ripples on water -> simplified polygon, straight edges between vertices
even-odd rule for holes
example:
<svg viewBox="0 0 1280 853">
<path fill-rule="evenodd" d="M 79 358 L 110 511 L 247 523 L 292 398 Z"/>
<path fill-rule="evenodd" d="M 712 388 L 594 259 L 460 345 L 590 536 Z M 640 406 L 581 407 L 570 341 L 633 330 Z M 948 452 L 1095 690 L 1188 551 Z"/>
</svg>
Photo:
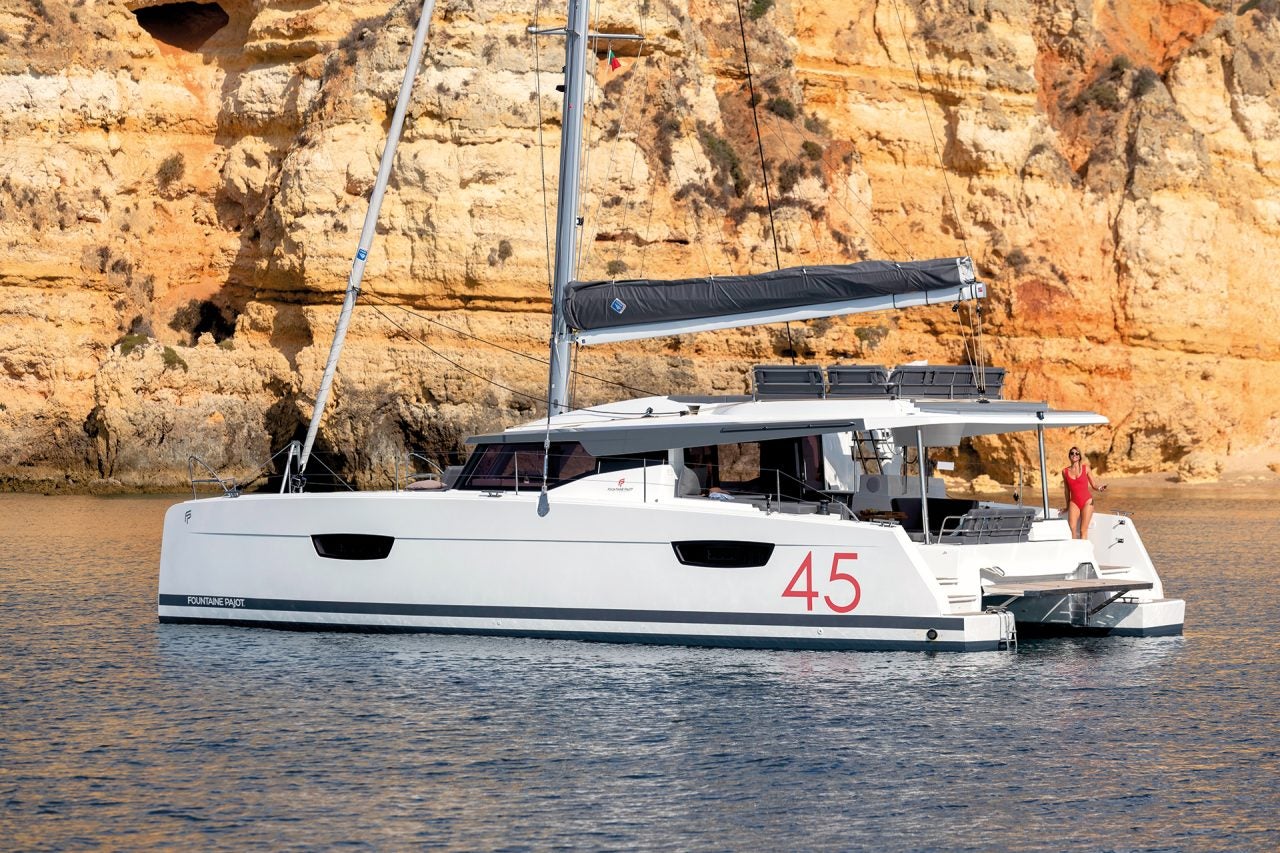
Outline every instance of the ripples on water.
<svg viewBox="0 0 1280 853">
<path fill-rule="evenodd" d="M 325 846 L 495 848 L 927 849 L 1268 850 L 1280 847 L 1280 647 L 1276 558 L 1280 550 L 1280 514 L 1274 502 L 1178 494 L 1128 502 L 1171 594 L 1187 598 L 1189 624 L 1185 638 L 1024 641 L 1019 654 L 751 652 L 420 635 L 350 635 L 156 624 L 154 602 L 161 518 L 168 500 L 0 497 L 0 848 Z"/>
</svg>

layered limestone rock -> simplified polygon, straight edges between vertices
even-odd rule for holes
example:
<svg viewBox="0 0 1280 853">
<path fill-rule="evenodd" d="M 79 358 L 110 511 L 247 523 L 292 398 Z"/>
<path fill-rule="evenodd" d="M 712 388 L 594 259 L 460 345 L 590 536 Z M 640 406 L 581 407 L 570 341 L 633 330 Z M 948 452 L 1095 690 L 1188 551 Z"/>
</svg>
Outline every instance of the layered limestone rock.
<svg viewBox="0 0 1280 853">
<path fill-rule="evenodd" d="M 1258 470 L 1280 458 L 1280 294 L 1272 274 L 1280 254 L 1280 3 L 1032 0 L 757 0 L 745 7 L 746 57 L 734 3 L 607 0 L 593 16 L 598 32 L 643 32 L 645 42 L 599 42 L 589 87 L 580 278 L 762 271 L 782 265 L 972 254 L 990 290 L 981 316 L 944 307 L 605 346 L 579 352 L 575 400 L 583 405 L 640 392 L 744 393 L 751 363 L 787 360 L 886 363 L 984 358 L 1009 369 L 1006 394 L 1105 412 L 1111 425 L 1050 438 L 1053 458 L 1075 442 L 1106 475 L 1162 471 L 1186 480 L 1213 479 L 1232 460 L 1253 459 Z M 416 22 L 418 3 L 242 0 L 196 3 L 0 0 L 0 240 L 0 484 L 167 488 L 186 483 L 191 455 L 227 476 L 248 479 L 307 425 Z M 562 42 L 528 35 L 535 5 L 507 0 L 440 0 L 320 446 L 322 460 L 365 485 L 386 485 L 405 449 L 421 449 L 446 462 L 468 434 L 532 418 L 542 410 L 549 297 L 547 229 L 557 177 Z M 1034 448 L 992 438 L 962 449 L 959 468 L 1011 483 L 1019 466 L 1034 467 Z M 556 25 L 564 14 L 543 4 L 541 26 Z M 756 120 L 768 171 L 758 164 Z"/>
</svg>

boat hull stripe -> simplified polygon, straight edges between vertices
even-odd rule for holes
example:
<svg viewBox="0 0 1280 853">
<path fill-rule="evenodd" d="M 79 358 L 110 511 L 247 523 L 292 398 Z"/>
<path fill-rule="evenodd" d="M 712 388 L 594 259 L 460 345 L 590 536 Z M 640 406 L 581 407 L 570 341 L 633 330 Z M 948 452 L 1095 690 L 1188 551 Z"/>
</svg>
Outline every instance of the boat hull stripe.
<svg viewBox="0 0 1280 853">
<path fill-rule="evenodd" d="M 318 601 L 256 598 L 230 599 L 224 596 L 159 594 L 159 606 L 213 608 L 221 610 L 359 614 L 385 616 L 550 620 L 584 622 L 618 622 L 676 624 L 708 624 L 819 627 L 964 630 L 964 619 L 953 617 L 826 615 L 606 609 L 485 606 L 360 602 Z"/>
<path fill-rule="evenodd" d="M 921 650 L 965 652 L 998 650 L 1002 646 L 995 640 L 970 642 L 879 639 L 844 639 L 682 634 L 620 633 L 593 631 L 463 628 L 404 626 L 370 626 L 341 623 L 293 622 L 248 619 L 160 616 L 160 622 L 174 624 L 213 624 L 239 627 L 270 628 L 290 630 L 358 632 L 365 633 L 427 633 L 449 635 L 492 636 L 655 645 L 675 645 L 723 648 L 784 650 L 871 651 Z"/>
</svg>

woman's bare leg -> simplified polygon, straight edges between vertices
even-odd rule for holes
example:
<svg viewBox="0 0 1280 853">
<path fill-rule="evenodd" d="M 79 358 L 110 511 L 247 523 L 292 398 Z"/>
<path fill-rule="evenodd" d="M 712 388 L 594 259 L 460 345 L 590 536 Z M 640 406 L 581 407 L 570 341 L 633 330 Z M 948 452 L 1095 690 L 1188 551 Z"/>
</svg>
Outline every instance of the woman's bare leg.
<svg viewBox="0 0 1280 853">
<path fill-rule="evenodd" d="M 1094 511 L 1093 501 L 1089 500 L 1086 504 L 1080 511 L 1081 515 L 1081 534 L 1079 538 L 1087 539 L 1090 525 Z"/>
<path fill-rule="evenodd" d="M 1068 502 L 1068 519 L 1072 537 L 1075 538 L 1081 538 L 1079 531 L 1080 527 L 1081 509 L 1073 502 Z"/>
</svg>

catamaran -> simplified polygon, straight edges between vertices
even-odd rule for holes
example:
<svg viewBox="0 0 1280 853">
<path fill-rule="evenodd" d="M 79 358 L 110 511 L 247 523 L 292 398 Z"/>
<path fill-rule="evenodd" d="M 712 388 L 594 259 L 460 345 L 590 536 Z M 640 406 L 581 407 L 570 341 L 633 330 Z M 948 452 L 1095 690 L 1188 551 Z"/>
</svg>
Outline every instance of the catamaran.
<svg viewBox="0 0 1280 853">
<path fill-rule="evenodd" d="M 360 282 L 433 8 L 425 2 L 306 441 L 291 447 L 280 493 L 243 494 L 225 482 L 223 495 L 178 503 L 165 517 L 158 594 L 159 620 L 304 629 L 414 631 L 759 648 L 992 650 L 1016 646 L 1018 631 L 1153 636 L 1182 633 L 1185 602 L 1167 597 L 1131 518 L 1098 511 L 1085 539 L 1076 539 L 1049 501 L 1044 430 L 1105 424 L 1102 415 L 1001 398 L 1002 370 L 976 366 L 768 365 L 754 367 L 753 394 L 740 396 L 652 396 L 574 410 L 568 407 L 569 346 L 982 299 L 986 292 L 968 258 L 796 268 L 755 275 L 660 281 L 574 281 L 581 118 L 589 32 L 586 0 L 570 0 L 566 26 L 543 32 L 565 37 L 566 58 L 547 418 L 468 440 L 475 446 L 465 465 L 419 489 L 359 492 L 306 492 L 305 473 Z M 951 498 L 931 456 L 979 435 L 1035 434 L 1041 492 L 1038 506 Z"/>
</svg>

